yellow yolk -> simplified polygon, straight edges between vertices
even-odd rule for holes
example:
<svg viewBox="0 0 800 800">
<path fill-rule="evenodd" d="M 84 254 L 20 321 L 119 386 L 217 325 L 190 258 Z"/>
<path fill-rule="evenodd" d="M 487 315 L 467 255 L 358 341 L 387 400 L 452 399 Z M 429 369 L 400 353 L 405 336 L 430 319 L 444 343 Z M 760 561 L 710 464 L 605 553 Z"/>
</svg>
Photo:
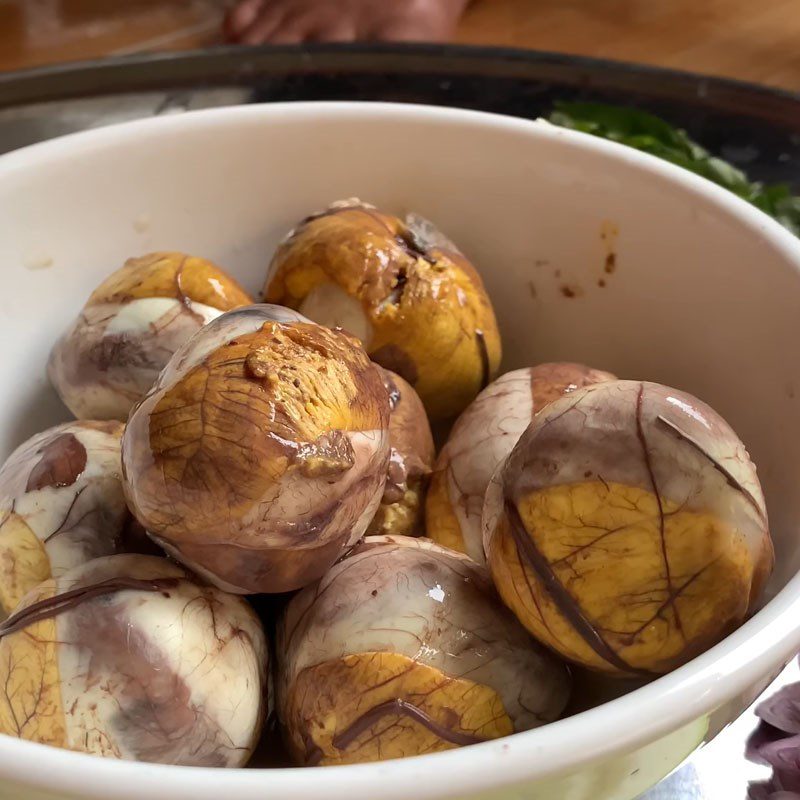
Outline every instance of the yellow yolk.
<svg viewBox="0 0 800 800">
<path fill-rule="evenodd" d="M 619 484 L 590 481 L 535 491 L 522 498 L 516 505 L 524 530 L 514 537 L 507 509 L 501 516 L 487 556 L 498 589 L 506 603 L 537 638 L 566 657 L 591 668 L 614 673 L 669 671 L 715 643 L 742 621 L 747 609 L 755 564 L 743 538 L 733 527 L 710 514 L 686 510 L 671 502 L 642 489 Z M 538 567 L 526 553 L 538 560 Z"/>
<path fill-rule="evenodd" d="M 498 695 L 493 689 L 466 679 L 450 678 L 438 670 L 396 653 L 371 652 L 345 656 L 303 670 L 292 685 L 285 723 L 290 733 L 290 745 L 298 762 L 325 765 L 357 763 L 398 758 L 445 750 L 475 741 L 498 738 L 513 733 L 513 726 Z"/>
</svg>

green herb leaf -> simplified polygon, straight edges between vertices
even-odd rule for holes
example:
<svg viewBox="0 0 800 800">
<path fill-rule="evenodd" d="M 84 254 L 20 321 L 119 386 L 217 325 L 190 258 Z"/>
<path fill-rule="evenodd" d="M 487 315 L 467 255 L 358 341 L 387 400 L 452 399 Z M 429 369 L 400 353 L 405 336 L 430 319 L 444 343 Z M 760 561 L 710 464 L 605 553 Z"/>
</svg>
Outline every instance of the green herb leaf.
<svg viewBox="0 0 800 800">
<path fill-rule="evenodd" d="M 548 120 L 555 125 L 580 131 L 623 144 L 661 158 L 699 175 L 727 189 L 751 203 L 774 218 L 796 235 L 800 237 L 800 197 L 794 196 L 786 184 L 767 185 L 750 181 L 744 172 L 712 154 L 691 139 L 685 131 L 676 128 L 655 115 L 637 109 L 594 103 L 558 102 Z"/>
</svg>

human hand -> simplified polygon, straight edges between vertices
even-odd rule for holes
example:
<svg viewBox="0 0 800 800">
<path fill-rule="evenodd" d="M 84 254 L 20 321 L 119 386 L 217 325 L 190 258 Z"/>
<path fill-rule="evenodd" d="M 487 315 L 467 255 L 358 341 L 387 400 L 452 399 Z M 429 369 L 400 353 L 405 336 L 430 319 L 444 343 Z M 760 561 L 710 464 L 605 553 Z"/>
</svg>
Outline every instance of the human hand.
<svg viewBox="0 0 800 800">
<path fill-rule="evenodd" d="M 449 38 L 469 0 L 239 0 L 226 17 L 224 29 L 229 41 L 252 45 L 265 43 L 292 44 L 310 41 L 344 42 L 363 41 L 442 41 Z"/>
</svg>

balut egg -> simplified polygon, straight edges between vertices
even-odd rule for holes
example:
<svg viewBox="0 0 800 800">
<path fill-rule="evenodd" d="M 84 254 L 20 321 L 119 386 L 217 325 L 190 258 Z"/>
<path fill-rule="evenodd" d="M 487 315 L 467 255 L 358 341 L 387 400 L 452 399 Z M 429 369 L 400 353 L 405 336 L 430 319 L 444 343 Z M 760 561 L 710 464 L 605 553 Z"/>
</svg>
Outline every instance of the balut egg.
<svg viewBox="0 0 800 800">
<path fill-rule="evenodd" d="M 484 545 L 494 581 L 506 604 L 539 640 L 575 663 L 614 675 L 648 675 L 664 673 L 682 664 L 722 639 L 753 611 L 774 560 L 763 495 L 754 466 L 738 436 L 715 411 L 689 394 L 650 382 L 618 381 L 587 387 L 552 403 L 534 420 L 490 483 L 483 512 Z"/>
<path fill-rule="evenodd" d="M 559 717 L 567 702 L 570 685 L 567 669 L 550 653 L 536 644 L 501 603 L 485 570 L 464 556 L 423 539 L 382 536 L 368 537 L 315 584 L 304 589 L 291 600 L 278 629 L 277 708 L 292 756 L 301 765 L 324 765 L 366 762 L 430 753 L 492 739 L 545 724 Z"/>
<path fill-rule="evenodd" d="M 390 400 L 389 439 L 391 448 L 386 482 L 381 503 L 367 531 L 369 535 L 393 534 L 398 535 L 421 535 L 425 495 L 435 456 L 434 442 L 425 411 L 420 399 L 412 387 L 396 374 L 381 369 Z"/>
<path fill-rule="evenodd" d="M 124 487 L 130 508 L 144 528 L 167 552 L 223 589 L 239 593 L 273 593 L 295 590 L 320 577 L 365 531 L 382 498 L 389 456 L 389 398 L 380 373 L 353 337 L 315 324 L 288 309 L 272 306 L 255 306 L 223 315 L 209 324 L 174 355 L 151 392 L 132 413 L 123 438 Z"/>
<path fill-rule="evenodd" d="M 268 650 L 259 620 L 243 600 L 202 584 L 166 559 L 147 556 L 117 555 L 92 561 L 34 588 L 0 628 L 0 732 L 10 736 L 105 757 L 190 766 L 243 767 L 257 743 L 264 719 Z"/>
<path fill-rule="evenodd" d="M 201 327 L 224 311 L 252 304 L 252 299 L 229 275 L 208 260 L 174 252 L 160 252 L 129 260 L 94 291 L 78 317 L 53 348 L 48 365 L 49 377 L 64 403 L 76 417 L 83 419 L 116 419 L 125 421 L 131 408 L 146 394 L 173 353 Z"/>
<path fill-rule="evenodd" d="M 60 425 L 36 435 L 19 446 L 0 469 L 0 619 L 14 609 L 24 594 L 41 582 L 97 557 L 110 555 L 125 548 L 124 531 L 128 515 L 121 482 L 120 444 L 123 424 L 113 421 L 79 421 Z"/>
<path fill-rule="evenodd" d="M 450 418 L 460 412 L 495 375 L 501 359 L 501 343 L 494 312 L 477 271 L 456 247 L 425 221 L 413 216 L 404 221 L 357 200 L 342 201 L 300 223 L 278 249 L 272 262 L 264 291 L 265 301 L 290 306 L 323 325 L 340 326 L 358 337 L 373 360 L 400 375 L 416 389 L 432 419 Z"/>
<path fill-rule="evenodd" d="M 441 544 L 467 554 L 478 563 L 485 563 L 481 530 L 481 515 L 485 493 L 494 472 L 508 455 L 533 418 L 555 399 L 590 384 L 616 379 L 611 373 L 568 362 L 554 362 L 516 370 L 503 375 L 483 390 L 458 419 L 436 461 L 426 502 L 426 535 Z"/>
</svg>

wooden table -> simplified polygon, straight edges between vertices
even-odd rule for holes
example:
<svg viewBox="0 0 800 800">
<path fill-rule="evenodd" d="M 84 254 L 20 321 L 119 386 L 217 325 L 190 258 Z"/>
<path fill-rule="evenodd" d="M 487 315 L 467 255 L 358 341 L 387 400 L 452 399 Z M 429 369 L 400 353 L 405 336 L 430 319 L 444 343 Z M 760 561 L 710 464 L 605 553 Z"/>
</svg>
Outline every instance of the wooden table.
<svg viewBox="0 0 800 800">
<path fill-rule="evenodd" d="M 455 36 L 458 42 L 535 48 L 648 63 L 766 83 L 800 92 L 800 0 L 475 0 Z M 135 52 L 201 47 L 218 43 L 223 0 L 7 0 L 0 0 L 0 70 L 16 69 L 44 63 Z"/>
</svg>

